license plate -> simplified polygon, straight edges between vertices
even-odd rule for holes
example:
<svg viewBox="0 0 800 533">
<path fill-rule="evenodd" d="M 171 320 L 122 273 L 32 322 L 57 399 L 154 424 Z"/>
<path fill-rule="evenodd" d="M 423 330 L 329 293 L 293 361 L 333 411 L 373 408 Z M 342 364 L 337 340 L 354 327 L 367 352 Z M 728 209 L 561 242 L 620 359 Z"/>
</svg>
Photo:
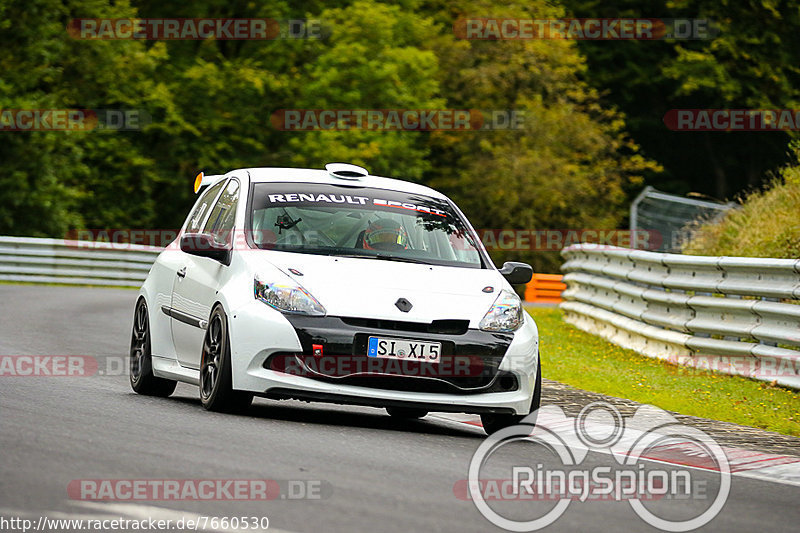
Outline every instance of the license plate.
<svg viewBox="0 0 800 533">
<path fill-rule="evenodd" d="M 431 363 L 438 363 L 441 356 L 441 343 L 408 340 L 392 338 L 374 337 L 369 337 L 367 355 L 370 357 L 407 360 L 417 361 Z"/>
</svg>

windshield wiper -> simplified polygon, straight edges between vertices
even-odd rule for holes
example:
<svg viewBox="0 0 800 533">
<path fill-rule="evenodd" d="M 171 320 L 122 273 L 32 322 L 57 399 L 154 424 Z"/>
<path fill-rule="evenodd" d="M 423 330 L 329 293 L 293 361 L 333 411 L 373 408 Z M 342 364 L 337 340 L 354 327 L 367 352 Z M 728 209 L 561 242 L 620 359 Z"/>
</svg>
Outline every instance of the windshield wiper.
<svg viewBox="0 0 800 533">
<path fill-rule="evenodd" d="M 428 265 L 432 263 L 419 259 L 407 257 L 386 255 L 379 254 L 375 256 L 378 260 L 379 259 L 391 261 L 404 262 Z"/>
<path fill-rule="evenodd" d="M 337 257 L 360 258 L 374 259 L 390 261 L 413 263 L 430 265 L 431 263 L 418 259 L 414 258 L 381 254 L 330 254 Z"/>
</svg>

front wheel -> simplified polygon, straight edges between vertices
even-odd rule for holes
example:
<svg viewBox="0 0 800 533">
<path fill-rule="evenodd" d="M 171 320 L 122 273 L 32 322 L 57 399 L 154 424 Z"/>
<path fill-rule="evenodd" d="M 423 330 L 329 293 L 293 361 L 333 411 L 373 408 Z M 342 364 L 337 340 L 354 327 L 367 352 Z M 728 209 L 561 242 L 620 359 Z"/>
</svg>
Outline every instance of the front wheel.
<svg viewBox="0 0 800 533">
<path fill-rule="evenodd" d="M 152 396 L 167 397 L 173 393 L 177 385 L 176 381 L 157 377 L 153 374 L 152 367 L 151 341 L 150 336 L 148 311 L 146 302 L 143 297 L 136 304 L 130 349 L 129 368 L 129 378 L 132 389 L 139 394 Z"/>
<path fill-rule="evenodd" d="M 527 415 L 493 414 L 481 414 L 481 421 L 485 432 L 490 435 L 506 427 L 512 426 L 520 424 Z M 541 372 L 541 362 L 538 366 L 533 396 L 532 395 L 531 407 L 528 413 L 532 413 L 539 409 L 541 401 L 541 385 L 542 381 Z M 526 422 L 532 429 L 535 425 L 535 420 L 531 420 Z"/>
<path fill-rule="evenodd" d="M 218 305 L 213 310 L 209 321 L 203 345 L 199 385 L 201 402 L 205 410 L 221 412 L 237 412 L 246 409 L 252 402 L 253 394 L 248 392 L 233 390 L 232 383 L 230 340 L 227 319 L 222 307 Z"/>
</svg>

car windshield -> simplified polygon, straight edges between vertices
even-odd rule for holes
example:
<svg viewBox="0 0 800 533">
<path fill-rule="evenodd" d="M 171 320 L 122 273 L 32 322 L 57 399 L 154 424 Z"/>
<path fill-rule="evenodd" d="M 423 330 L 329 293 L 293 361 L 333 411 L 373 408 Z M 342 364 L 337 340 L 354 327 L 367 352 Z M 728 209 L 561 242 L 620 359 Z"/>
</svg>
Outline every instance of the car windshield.
<svg viewBox="0 0 800 533">
<path fill-rule="evenodd" d="M 447 201 L 417 194 L 362 187 L 299 183 L 256 183 L 253 187 L 249 229 L 252 233 L 253 241 L 259 248 L 304 253 L 479 268 L 483 268 L 484 264 L 473 237 L 464 222 Z"/>
</svg>

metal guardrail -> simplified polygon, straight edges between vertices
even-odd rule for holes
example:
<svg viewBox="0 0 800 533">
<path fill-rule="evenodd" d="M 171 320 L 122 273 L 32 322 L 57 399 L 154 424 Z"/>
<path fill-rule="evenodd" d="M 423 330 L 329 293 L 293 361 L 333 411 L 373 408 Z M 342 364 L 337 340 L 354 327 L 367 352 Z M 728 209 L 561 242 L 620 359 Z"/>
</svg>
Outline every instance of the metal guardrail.
<svg viewBox="0 0 800 533">
<path fill-rule="evenodd" d="M 562 268 L 567 288 L 562 294 L 565 319 L 581 329 L 601 336 L 617 344 L 648 356 L 667 360 L 673 363 L 705 368 L 800 388 L 800 260 L 691 256 L 585 244 L 577 244 L 564 249 L 562 253 L 566 260 Z"/>
<path fill-rule="evenodd" d="M 0 280 L 11 281 L 76 284 L 106 286 L 122 286 L 139 287 L 145 279 L 154 261 L 162 249 L 137 245 L 54 239 L 14 237 L 0 237 Z"/>
<path fill-rule="evenodd" d="M 127 286 L 138 287 L 144 282 L 152 264 L 163 248 L 121 243 L 109 243 L 89 241 L 0 236 L 0 280 L 42 283 L 57 283 L 108 286 Z M 535 302 L 557 303 L 561 301 L 560 295 L 565 286 L 561 281 L 561 274 L 535 274 L 526 291 L 526 299 Z"/>
<path fill-rule="evenodd" d="M 800 260 L 688 256 L 583 244 L 569 247 L 562 251 L 566 261 L 562 268 L 567 288 L 562 294 L 565 319 L 576 326 L 643 354 L 681 364 L 707 367 L 800 389 Z M 162 249 L 137 245 L 16 237 L 0 237 L 0 280 L 13 281 L 139 287 Z"/>
</svg>

